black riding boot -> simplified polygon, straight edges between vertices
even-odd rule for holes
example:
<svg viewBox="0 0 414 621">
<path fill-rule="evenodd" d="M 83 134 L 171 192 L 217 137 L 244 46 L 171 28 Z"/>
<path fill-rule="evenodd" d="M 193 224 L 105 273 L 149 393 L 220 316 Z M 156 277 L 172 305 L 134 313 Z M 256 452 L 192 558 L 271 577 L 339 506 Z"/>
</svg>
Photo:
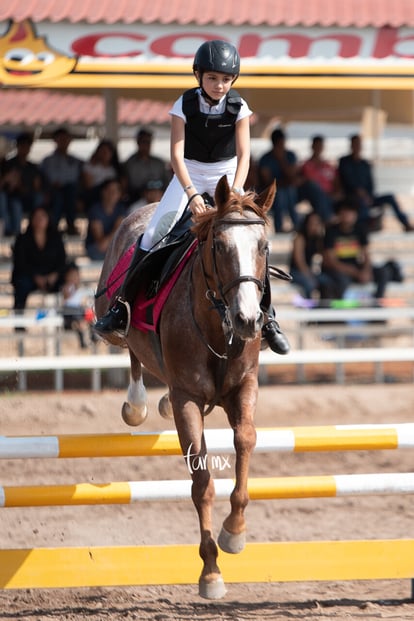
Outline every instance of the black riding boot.
<svg viewBox="0 0 414 621">
<path fill-rule="evenodd" d="M 286 355 L 290 350 L 290 346 L 287 338 L 282 331 L 275 317 L 275 311 L 271 303 L 271 293 L 269 273 L 267 272 L 265 280 L 265 284 L 264 291 L 261 303 L 261 308 L 265 314 L 266 318 L 262 330 L 262 337 L 265 341 L 272 351 L 281 355 Z"/>
<path fill-rule="evenodd" d="M 281 329 L 275 318 L 275 314 L 272 305 L 267 311 L 267 320 L 263 326 L 262 331 L 262 336 L 272 351 L 281 355 L 286 355 L 290 350 L 290 345 L 287 338 Z"/>
<path fill-rule="evenodd" d="M 114 332 L 120 336 L 126 336 L 129 330 L 131 318 L 131 306 L 137 292 L 137 278 L 141 262 L 148 252 L 140 248 L 138 243 L 131 264 L 119 293 L 114 303 L 105 314 L 94 324 L 94 330 L 99 334 L 106 335 Z"/>
</svg>

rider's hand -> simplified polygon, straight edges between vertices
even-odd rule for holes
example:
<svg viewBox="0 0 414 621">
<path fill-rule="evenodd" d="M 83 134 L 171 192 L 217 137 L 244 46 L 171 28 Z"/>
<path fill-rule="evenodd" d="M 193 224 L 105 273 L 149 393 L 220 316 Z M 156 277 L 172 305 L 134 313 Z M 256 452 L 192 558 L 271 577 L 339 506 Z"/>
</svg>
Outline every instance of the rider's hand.
<svg viewBox="0 0 414 621">
<path fill-rule="evenodd" d="M 189 205 L 189 207 L 193 215 L 204 213 L 208 208 L 202 196 L 198 194 L 196 194 L 192 199 Z"/>
</svg>

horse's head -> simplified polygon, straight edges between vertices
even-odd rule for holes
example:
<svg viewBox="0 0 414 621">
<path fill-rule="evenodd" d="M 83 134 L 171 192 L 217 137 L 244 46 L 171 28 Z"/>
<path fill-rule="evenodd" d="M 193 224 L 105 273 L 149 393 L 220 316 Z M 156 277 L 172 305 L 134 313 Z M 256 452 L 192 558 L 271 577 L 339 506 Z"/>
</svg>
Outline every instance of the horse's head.
<svg viewBox="0 0 414 621">
<path fill-rule="evenodd" d="M 193 229 L 200 242 L 203 266 L 209 297 L 222 302 L 225 310 L 225 327 L 230 328 L 231 333 L 243 340 L 255 339 L 260 332 L 263 322 L 263 313 L 260 307 L 265 282 L 268 252 L 268 243 L 266 235 L 267 213 L 273 202 L 275 191 L 275 184 L 260 195 L 250 192 L 242 196 L 230 190 L 226 177 L 222 177 L 217 186 L 215 194 L 216 207 L 199 217 Z"/>
</svg>

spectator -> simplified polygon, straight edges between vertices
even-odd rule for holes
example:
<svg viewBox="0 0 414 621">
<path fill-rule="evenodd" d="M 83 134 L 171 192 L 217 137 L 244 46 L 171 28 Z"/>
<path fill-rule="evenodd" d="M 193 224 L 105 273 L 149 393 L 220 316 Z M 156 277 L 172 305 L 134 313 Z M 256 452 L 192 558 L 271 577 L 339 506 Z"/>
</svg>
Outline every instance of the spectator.
<svg viewBox="0 0 414 621">
<path fill-rule="evenodd" d="M 86 313 L 92 292 L 81 286 L 80 273 L 78 266 L 73 261 L 65 267 L 62 287 L 64 324 L 65 330 L 72 330 L 78 334 L 80 347 L 83 349 L 87 348 L 89 339 L 89 329 L 90 325 L 86 318 Z"/>
<path fill-rule="evenodd" d="M 3 202 L 2 194 L 0 191 L 0 239 L 5 236 L 5 231 L 6 213 L 5 202 Z"/>
<path fill-rule="evenodd" d="M 15 311 L 21 311 L 25 308 L 28 295 L 32 292 L 38 290 L 46 293 L 59 292 L 66 261 L 65 247 L 61 236 L 50 217 L 49 213 L 45 206 L 38 206 L 30 213 L 28 226 L 25 232 L 18 234 L 13 249 L 12 283 L 14 287 L 14 307 Z"/>
<path fill-rule="evenodd" d="M 151 148 L 153 135 L 151 129 L 143 128 L 138 131 L 136 138 L 138 150 L 130 156 L 124 164 L 123 171 L 125 176 L 126 190 L 129 205 L 141 199 L 146 185 L 149 180 L 163 180 L 163 191 L 168 184 L 170 177 L 166 164 L 163 160 L 155 156 L 151 155 Z"/>
<path fill-rule="evenodd" d="M 322 276 L 315 262 L 322 257 L 324 236 L 324 225 L 319 215 L 314 212 L 308 212 L 300 224 L 293 240 L 289 271 L 292 277 L 292 284 L 299 286 L 305 298 L 311 300 L 319 297 Z"/>
<path fill-rule="evenodd" d="M 285 133 L 279 128 L 275 128 L 271 135 L 272 149 L 261 157 L 258 164 L 258 179 L 260 188 L 266 187 L 276 180 L 277 190 L 273 206 L 272 207 L 275 229 L 278 233 L 283 230 L 283 221 L 285 216 L 289 215 L 292 224 L 295 229 L 299 221 L 299 217 L 296 210 L 296 205 L 298 201 L 297 178 L 298 173 L 297 158 L 294 152 L 286 149 L 285 144 Z"/>
<path fill-rule="evenodd" d="M 387 285 L 390 281 L 401 282 L 403 279 L 399 265 L 393 260 L 387 261 L 383 266 L 373 266 L 370 259 L 367 230 L 365 226 L 358 222 L 358 203 L 353 197 L 344 199 L 336 205 L 337 223 L 326 228 L 322 267 L 322 273 L 324 278 L 321 288 L 322 297 L 326 299 L 342 299 L 348 286 L 352 283 L 366 284 L 374 282 L 376 286 L 374 298 L 384 298 Z"/>
<path fill-rule="evenodd" d="M 374 208 L 381 207 L 388 204 L 393 210 L 396 217 L 402 225 L 405 231 L 412 231 L 414 228 L 410 223 L 407 216 L 402 210 L 393 194 L 381 195 L 379 196 L 375 194 L 374 183 L 371 166 L 369 162 L 361 157 L 362 147 L 362 141 L 360 135 L 353 135 L 350 139 L 350 153 L 340 158 L 338 168 L 340 180 L 344 193 L 349 196 L 353 196 L 358 200 L 359 206 L 359 213 L 358 220 L 367 225 L 371 224 L 372 229 L 375 225 L 375 212 Z"/>
<path fill-rule="evenodd" d="M 297 212 L 297 202 L 308 201 L 315 212 L 319 214 L 324 221 L 328 221 L 332 215 L 330 203 L 319 186 L 312 181 L 304 178 L 301 172 L 296 154 L 285 146 L 286 138 L 284 130 L 277 128 L 271 133 L 272 149 L 261 157 L 258 164 L 258 176 L 260 189 L 276 180 L 277 190 L 274 203 L 272 208 L 274 220 L 275 230 L 282 231 L 284 217 L 288 214 L 295 229 L 300 219 Z"/>
<path fill-rule="evenodd" d="M 120 166 L 116 147 L 110 140 L 104 139 L 98 144 L 89 161 L 84 164 L 82 174 L 82 179 L 84 191 L 83 197 L 86 210 L 87 210 L 100 199 L 100 187 L 102 183 L 108 179 L 120 178 Z"/>
<path fill-rule="evenodd" d="M 115 232 L 121 223 L 126 214 L 125 206 L 121 200 L 121 185 L 119 179 L 108 179 L 101 185 L 100 200 L 95 205 L 90 208 L 88 215 L 88 227 L 85 245 L 87 255 L 93 260 L 103 260 L 110 242 Z"/>
<path fill-rule="evenodd" d="M 330 201 L 339 200 L 340 196 L 340 191 L 337 167 L 327 160 L 323 158 L 324 142 L 324 137 L 320 135 L 316 135 L 312 138 L 311 147 L 312 154 L 310 158 L 303 163 L 302 168 L 302 173 L 305 179 L 315 182 L 327 196 Z"/>
<path fill-rule="evenodd" d="M 75 220 L 80 187 L 80 178 L 82 167 L 82 162 L 78 159 L 67 152 L 72 138 L 67 129 L 63 128 L 59 128 L 54 132 L 53 137 L 56 144 L 56 148 L 54 152 L 45 158 L 41 164 L 41 169 L 48 187 L 49 201 L 53 219 L 57 227 L 62 216 L 65 216 L 67 225 L 67 233 L 70 235 L 77 235 L 78 231 L 75 225 Z"/>
<path fill-rule="evenodd" d="M 5 235 L 5 228 L 7 216 L 6 208 L 7 210 L 7 205 L 2 188 L 2 174 L 5 157 L 7 153 L 7 142 L 5 138 L 0 135 L 0 238 Z"/>
<path fill-rule="evenodd" d="M 41 173 L 39 167 L 28 159 L 33 142 L 33 137 L 31 133 L 27 132 L 23 132 L 18 135 L 16 139 L 16 156 L 5 160 L 3 169 L 5 174 L 15 171 L 16 182 L 15 186 L 9 195 L 9 199 L 14 199 L 20 202 L 22 212 L 25 214 L 30 214 L 34 207 L 40 204 L 44 199 L 42 192 L 43 186 Z"/>
<path fill-rule="evenodd" d="M 163 194 L 163 180 L 149 180 L 146 185 L 141 199 L 131 205 L 128 210 L 128 213 L 146 205 L 159 202 Z"/>
<path fill-rule="evenodd" d="M 21 230 L 21 225 L 23 214 L 22 205 L 17 195 L 20 180 L 18 172 L 13 168 L 6 173 L 2 173 L 0 177 L 0 214 L 3 224 L 3 233 L 7 236 L 15 236 L 19 234 Z"/>
</svg>

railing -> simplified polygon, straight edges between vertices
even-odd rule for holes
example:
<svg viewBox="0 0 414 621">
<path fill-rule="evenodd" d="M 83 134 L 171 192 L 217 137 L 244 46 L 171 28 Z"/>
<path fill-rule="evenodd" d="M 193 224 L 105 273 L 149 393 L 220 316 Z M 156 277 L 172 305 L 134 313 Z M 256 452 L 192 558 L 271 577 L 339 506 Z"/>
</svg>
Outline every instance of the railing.
<svg viewBox="0 0 414 621">
<path fill-rule="evenodd" d="M 414 363 L 414 307 L 394 308 L 311 309 L 283 308 L 278 312 L 278 319 L 288 330 L 289 338 L 292 332 L 296 334 L 296 343 L 292 343 L 292 352 L 286 356 L 279 356 L 269 351 L 260 352 L 261 381 L 265 380 L 269 367 L 296 366 L 297 382 L 305 381 L 305 367 L 309 365 L 335 365 L 335 380 L 342 384 L 345 380 L 345 365 L 368 363 L 374 364 L 374 381 L 379 382 L 384 380 L 383 364 L 387 362 Z M 16 338 L 19 343 L 23 343 L 27 333 L 13 332 L 15 328 L 41 328 L 39 332 L 47 344 L 47 355 L 39 356 L 25 356 L 23 345 L 19 346 L 16 356 L 0 357 L 0 373 L 16 372 L 18 377 L 17 386 L 19 390 L 27 389 L 27 373 L 50 371 L 54 372 L 54 388 L 59 391 L 64 389 L 64 371 L 91 371 L 91 390 L 100 390 L 102 385 L 102 370 L 129 369 L 129 356 L 124 353 L 108 354 L 92 354 L 77 356 L 60 355 L 60 340 L 62 336 L 63 316 L 48 314 L 40 316 L 33 315 L 12 315 L 0 317 L 0 332 L 7 331 L 5 338 Z M 403 347 L 332 347 L 304 349 L 305 333 L 315 330 L 327 330 L 334 335 L 336 330 L 344 337 L 350 334 L 367 335 L 392 334 L 391 330 L 399 330 L 411 336 L 411 345 Z M 369 322 L 391 322 L 396 321 L 396 328 L 385 324 L 373 324 Z M 331 322 L 345 322 L 340 325 L 331 325 Z"/>
<path fill-rule="evenodd" d="M 261 367 L 311 365 L 336 365 L 336 383 L 343 383 L 345 378 L 344 365 L 349 364 L 374 363 L 375 367 L 375 382 L 382 382 L 384 378 L 382 364 L 386 362 L 393 362 L 414 363 L 414 347 L 405 347 L 401 348 L 372 348 L 350 349 L 320 349 L 293 351 L 286 356 L 280 356 L 268 351 L 261 352 L 259 360 Z M 57 392 L 64 389 L 63 371 L 91 370 L 91 389 L 98 392 L 102 386 L 102 371 L 106 369 L 129 369 L 130 363 L 129 356 L 125 354 L 105 355 L 97 355 L 83 356 L 30 356 L 19 358 L 0 358 L 0 373 L 6 373 L 15 372 L 23 377 L 28 372 L 54 371 L 54 387 Z M 24 390 L 25 382 L 19 380 L 19 388 Z"/>
</svg>

